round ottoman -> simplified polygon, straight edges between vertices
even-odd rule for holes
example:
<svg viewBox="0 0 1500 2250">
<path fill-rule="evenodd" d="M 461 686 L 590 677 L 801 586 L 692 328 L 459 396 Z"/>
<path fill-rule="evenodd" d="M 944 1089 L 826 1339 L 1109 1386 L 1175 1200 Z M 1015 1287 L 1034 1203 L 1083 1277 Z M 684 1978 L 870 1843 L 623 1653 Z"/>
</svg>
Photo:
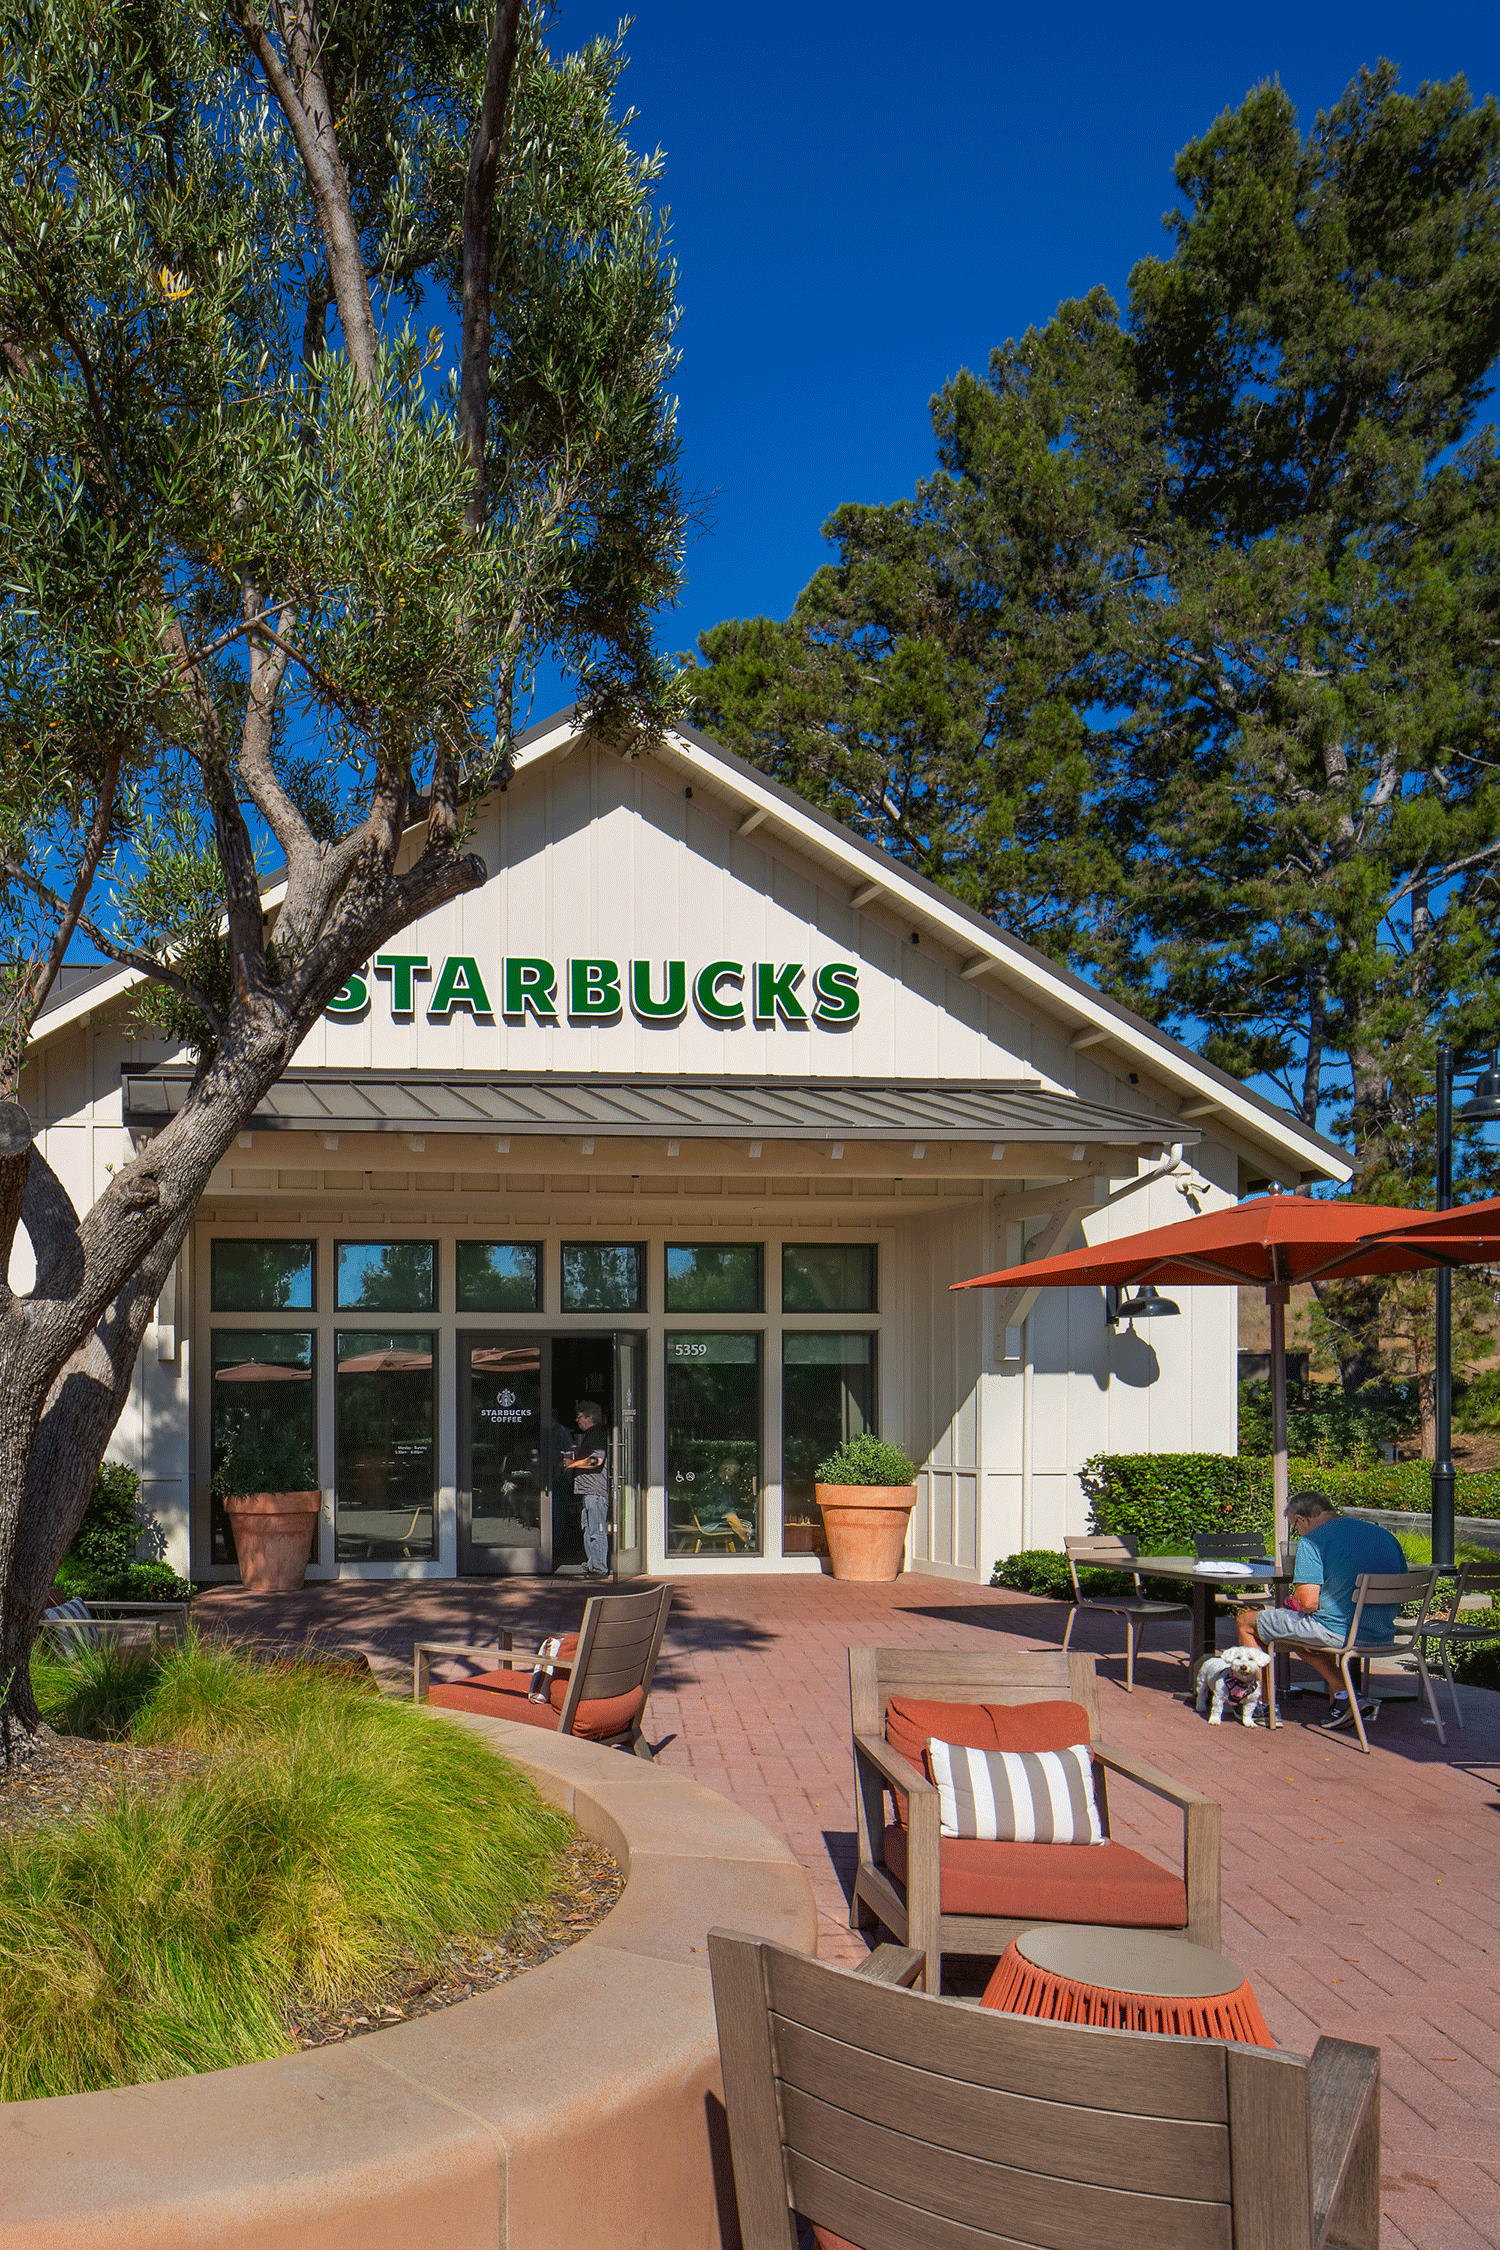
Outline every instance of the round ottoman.
<svg viewBox="0 0 1500 2250">
<path fill-rule="evenodd" d="M 983 2006 L 1053 2021 L 1239 2042 L 1270 2048 L 1275 2045 L 1244 1972 L 1227 1958 L 1172 1934 L 1151 1930 L 1073 1925 L 1050 1925 L 1023 1932 L 1008 1946 L 982 1997 Z"/>
</svg>

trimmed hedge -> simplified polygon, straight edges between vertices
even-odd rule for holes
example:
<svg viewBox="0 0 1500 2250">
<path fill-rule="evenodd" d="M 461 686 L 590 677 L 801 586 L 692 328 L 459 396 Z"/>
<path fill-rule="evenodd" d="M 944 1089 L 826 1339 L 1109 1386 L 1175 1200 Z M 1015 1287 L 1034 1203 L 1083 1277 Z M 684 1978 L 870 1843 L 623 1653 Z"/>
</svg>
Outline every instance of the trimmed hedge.
<svg viewBox="0 0 1500 2250">
<path fill-rule="evenodd" d="M 1340 1465 L 1325 1469 L 1304 1461 L 1289 1462 L 1292 1490 L 1305 1483 L 1323 1490 L 1340 1506 L 1428 1512 L 1431 1500 L 1431 1465 L 1425 1461 L 1413 1460 L 1361 1469 Z M 1478 1474 L 1459 1472 L 1455 1478 L 1455 1513 L 1464 1517 L 1500 1519 L 1500 1471 Z M 1261 1464 L 1269 1471 L 1271 1463 Z"/>
<path fill-rule="evenodd" d="M 1079 1479 L 1091 1505 L 1091 1529 L 1102 1534 L 1135 1537 L 1141 1553 L 1191 1554 L 1195 1534 L 1261 1531 L 1269 1520 L 1270 1500 L 1269 1464 L 1243 1457 L 1188 1453 L 1180 1454 L 1096 1455 L 1084 1463 Z"/>
<path fill-rule="evenodd" d="M 1096 1455 L 1084 1464 L 1079 1479 L 1091 1503 L 1091 1526 L 1096 1532 L 1135 1536 L 1142 1552 L 1191 1552 L 1195 1533 L 1270 1531 L 1273 1465 L 1270 1459 L 1186 1453 L 1137 1455 Z M 1289 1490 L 1318 1489 L 1337 1506 L 1426 1512 L 1430 1504 L 1430 1466 L 1421 1460 L 1366 1468 L 1292 1458 L 1289 1462 Z M 1456 1513 L 1467 1516 L 1500 1519 L 1500 1472 L 1456 1477 Z"/>
</svg>

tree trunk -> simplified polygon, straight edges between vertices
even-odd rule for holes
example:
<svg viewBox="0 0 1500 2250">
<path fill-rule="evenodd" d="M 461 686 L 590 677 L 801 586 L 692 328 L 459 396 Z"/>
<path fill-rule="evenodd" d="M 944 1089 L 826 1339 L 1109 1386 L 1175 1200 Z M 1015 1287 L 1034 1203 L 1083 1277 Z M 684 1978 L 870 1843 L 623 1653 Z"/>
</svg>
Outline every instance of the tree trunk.
<svg viewBox="0 0 1500 2250">
<path fill-rule="evenodd" d="M 51 1166 L 31 1142 L 30 1122 L 16 1103 L 0 1104 L 0 1277 L 8 1270 L 17 1217 L 31 1239 L 38 1273 L 30 1296 L 17 1299 L 0 1283 L 0 1702 L 7 1759 L 30 1754 L 38 1722 L 28 1674 L 29 1657 L 59 1564 L 79 1525 L 103 1453 L 126 1400 L 142 1335 L 215 1168 L 311 1028 L 348 969 L 422 914 L 486 880 L 482 860 L 430 847 L 407 874 L 376 876 L 363 900 L 346 891 L 316 971 L 304 963 L 295 1002 L 291 986 L 238 992 L 213 1054 L 168 1125 L 115 1173 L 93 1206 L 80 1217 Z"/>
<path fill-rule="evenodd" d="M 23 1762 L 36 1750 L 41 1722 L 31 1689 L 29 1659 L 62 1558 L 81 1523 L 103 1454 L 126 1401 L 142 1336 L 193 1217 L 193 1205 L 160 1237 L 115 1303 L 56 1379 L 38 1413 L 22 1388 L 25 1346 L 0 1345 L 0 1523 L 10 1529 L 8 1565 L 0 1575 L 0 1757 L 5 1765 Z"/>
</svg>

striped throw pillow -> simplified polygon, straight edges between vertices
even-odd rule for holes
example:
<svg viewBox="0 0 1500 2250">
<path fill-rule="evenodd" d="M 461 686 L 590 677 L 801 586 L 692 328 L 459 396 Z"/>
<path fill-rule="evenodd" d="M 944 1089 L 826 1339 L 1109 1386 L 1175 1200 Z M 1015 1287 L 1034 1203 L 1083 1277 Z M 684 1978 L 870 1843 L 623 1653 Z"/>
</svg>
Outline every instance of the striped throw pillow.
<svg viewBox="0 0 1500 2250">
<path fill-rule="evenodd" d="M 1060 1751 L 1002 1752 L 932 1740 L 927 1744 L 930 1769 L 940 1798 L 940 1829 L 942 1836 L 1048 1844 L 1102 1844 L 1105 1840 L 1095 1801 L 1090 1750 L 1082 1743 Z"/>
</svg>

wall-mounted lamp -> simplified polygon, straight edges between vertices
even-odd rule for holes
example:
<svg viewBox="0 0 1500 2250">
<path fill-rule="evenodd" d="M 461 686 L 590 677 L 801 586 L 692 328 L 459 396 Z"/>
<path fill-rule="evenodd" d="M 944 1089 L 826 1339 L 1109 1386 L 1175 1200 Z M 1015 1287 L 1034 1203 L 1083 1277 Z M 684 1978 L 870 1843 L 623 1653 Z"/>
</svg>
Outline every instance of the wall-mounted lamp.
<svg viewBox="0 0 1500 2250">
<path fill-rule="evenodd" d="M 1136 1319 L 1178 1315 L 1181 1309 L 1177 1303 L 1159 1294 L 1151 1284 L 1144 1284 L 1132 1296 L 1111 1285 L 1105 1287 L 1105 1324 L 1115 1331 L 1123 1323 L 1128 1323 L 1133 1330 Z"/>
</svg>

